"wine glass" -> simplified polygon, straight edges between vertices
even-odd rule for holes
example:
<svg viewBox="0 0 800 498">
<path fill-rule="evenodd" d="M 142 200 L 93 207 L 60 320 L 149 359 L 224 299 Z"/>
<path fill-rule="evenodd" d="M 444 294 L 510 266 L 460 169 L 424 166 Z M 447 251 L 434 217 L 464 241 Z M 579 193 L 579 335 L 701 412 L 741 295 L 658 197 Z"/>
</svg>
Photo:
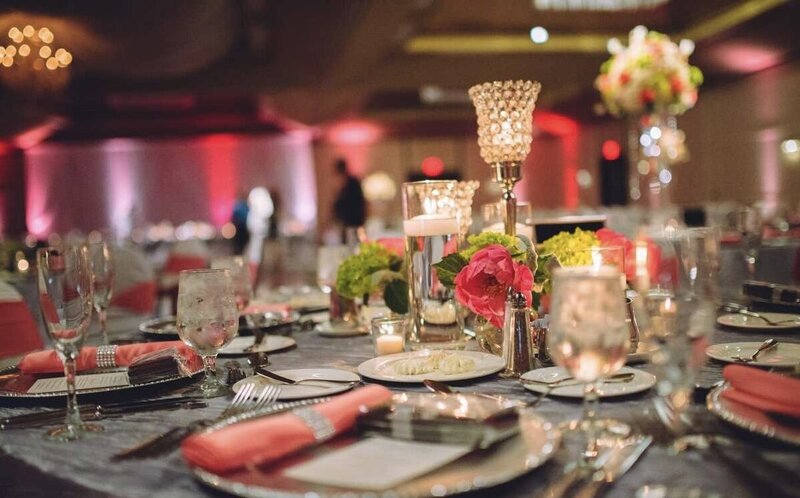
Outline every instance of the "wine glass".
<svg viewBox="0 0 800 498">
<path fill-rule="evenodd" d="M 84 432 L 103 430 L 99 426 L 82 423 L 77 403 L 76 388 L 76 361 L 87 335 L 93 307 L 93 287 L 92 274 L 88 257 L 88 249 L 84 246 L 66 246 L 62 248 L 50 247 L 37 250 L 39 300 L 47 331 L 53 341 L 56 353 L 63 362 L 67 389 L 67 406 L 64 426 L 48 432 L 47 437 L 54 440 L 67 441 L 81 438 Z"/>
<path fill-rule="evenodd" d="M 720 256 L 719 235 L 717 230 L 709 228 L 692 228 L 678 231 L 671 237 L 676 258 L 681 263 L 677 279 L 663 281 L 654 287 L 642 292 L 642 299 L 646 311 L 645 324 L 640 324 L 645 340 L 657 347 L 651 359 L 658 377 L 656 407 L 659 416 L 669 429 L 676 433 L 682 433 L 691 422 L 687 411 L 691 404 L 695 375 L 705 361 L 705 351 L 714 328 L 719 295 L 718 278 Z"/>
<path fill-rule="evenodd" d="M 741 238 L 742 249 L 744 253 L 744 259 L 747 269 L 749 279 L 752 280 L 756 278 L 756 263 L 762 235 L 762 219 L 760 214 L 757 209 L 750 207 L 746 207 L 732 213 L 732 227 L 740 234 Z"/>
<path fill-rule="evenodd" d="M 252 298 L 253 293 L 250 269 L 244 257 L 240 256 L 231 256 L 227 257 L 220 257 L 212 259 L 211 264 L 211 269 L 225 269 L 229 270 L 231 279 L 233 284 L 233 288 L 237 310 L 241 313 L 246 309 Z"/>
<path fill-rule="evenodd" d="M 219 351 L 236 337 L 238 332 L 238 314 L 235 300 L 234 287 L 229 270 L 225 269 L 181 270 L 179 277 L 176 324 L 180 338 L 202 357 L 205 370 L 205 378 L 199 389 L 203 397 L 213 397 L 228 394 L 228 388 L 218 380 L 216 373 L 216 357 Z"/>
<path fill-rule="evenodd" d="M 598 452 L 597 435 L 601 431 L 617 434 L 626 434 L 630 429 L 619 421 L 595 419 L 598 406 L 598 385 L 602 379 L 615 373 L 623 366 L 629 347 L 629 334 L 626 322 L 626 308 L 619 270 L 610 266 L 577 266 L 559 268 L 553 272 L 553 289 L 550 322 L 547 345 L 552 358 L 556 364 L 565 368 L 576 380 L 584 382 L 583 419 L 578 423 L 571 423 L 569 428 L 581 428 L 585 433 L 587 444 L 583 456 L 583 463 L 588 463 L 596 457 Z"/>
<path fill-rule="evenodd" d="M 105 241 L 87 244 L 89 260 L 94 281 L 94 307 L 98 314 L 100 325 L 103 344 L 109 344 L 107 332 L 107 310 L 111 300 L 114 275 L 114 265 L 111 251 L 107 243 Z"/>
</svg>

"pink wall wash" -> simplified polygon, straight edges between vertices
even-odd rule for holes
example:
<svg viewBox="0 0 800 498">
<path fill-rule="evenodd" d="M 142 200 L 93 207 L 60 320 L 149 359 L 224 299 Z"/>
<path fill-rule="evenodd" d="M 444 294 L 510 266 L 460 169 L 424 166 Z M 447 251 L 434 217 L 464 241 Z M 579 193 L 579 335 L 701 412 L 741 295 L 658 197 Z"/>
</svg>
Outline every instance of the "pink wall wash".
<svg viewBox="0 0 800 498">
<path fill-rule="evenodd" d="M 132 228 L 165 220 L 176 224 L 191 220 L 210 222 L 218 226 L 229 220 L 233 203 L 239 191 L 248 191 L 257 186 L 264 186 L 279 195 L 282 200 L 280 220 L 305 229 L 313 228 L 316 221 L 317 204 L 316 185 L 310 134 L 294 133 L 286 135 L 253 136 L 233 135 L 212 135 L 190 139 L 168 140 L 115 139 L 79 144 L 45 143 L 26 150 L 26 217 L 29 230 L 37 236 L 72 230 L 110 229 L 119 237 L 127 236 Z"/>
</svg>

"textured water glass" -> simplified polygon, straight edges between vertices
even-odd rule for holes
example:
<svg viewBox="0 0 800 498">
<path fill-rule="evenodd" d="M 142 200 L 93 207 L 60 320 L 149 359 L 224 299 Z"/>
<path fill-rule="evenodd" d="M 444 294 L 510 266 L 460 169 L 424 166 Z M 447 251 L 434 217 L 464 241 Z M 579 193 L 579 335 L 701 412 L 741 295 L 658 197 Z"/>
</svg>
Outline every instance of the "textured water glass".
<svg viewBox="0 0 800 498">
<path fill-rule="evenodd" d="M 99 426 L 82 423 L 77 403 L 76 386 L 76 361 L 87 335 L 93 308 L 93 277 L 86 246 L 67 246 L 62 248 L 50 247 L 37 250 L 39 301 L 47 331 L 53 341 L 56 353 L 63 362 L 67 389 L 67 406 L 64 426 L 48 432 L 47 436 L 53 440 L 66 441 L 78 439 L 87 431 L 102 430 Z"/>
<path fill-rule="evenodd" d="M 229 270 L 224 269 L 182 271 L 179 276 L 179 286 L 176 324 L 180 338 L 202 357 L 205 370 L 204 380 L 199 389 L 203 396 L 210 397 L 225 395 L 230 391 L 217 377 L 216 368 L 216 359 L 218 352 L 235 338 L 238 332 L 238 316 L 233 283 Z"/>
<path fill-rule="evenodd" d="M 319 246 L 317 256 L 317 284 L 324 292 L 328 293 L 335 287 L 336 283 L 338 268 L 343 261 L 353 253 L 352 247 L 345 245 L 331 245 L 329 246 Z"/>
<path fill-rule="evenodd" d="M 103 344 L 109 344 L 107 332 L 107 312 L 112 296 L 112 292 L 114 277 L 114 264 L 111 250 L 109 246 L 106 242 L 99 242 L 87 244 L 88 254 L 89 260 L 94 281 L 94 299 L 93 297 L 94 308 L 98 315 Z"/>
<path fill-rule="evenodd" d="M 458 315 L 459 311 L 454 291 L 442 285 L 433 266 L 446 256 L 457 251 L 460 243 L 459 209 L 457 203 L 457 181 L 424 181 L 403 183 L 403 206 L 405 245 L 405 256 L 410 292 L 410 313 L 413 324 L 408 338 L 411 348 L 464 346 L 463 322 Z"/>
<path fill-rule="evenodd" d="M 237 310 L 241 313 L 246 309 L 250 302 L 253 294 L 251 274 L 249 265 L 243 256 L 231 256 L 227 257 L 220 257 L 212 259 L 211 264 L 211 269 L 226 269 L 230 272 L 234 293 Z"/>
<path fill-rule="evenodd" d="M 696 374 L 705 361 L 705 351 L 714 329 L 719 298 L 718 279 L 720 255 L 719 235 L 717 230 L 708 228 L 695 228 L 677 231 L 673 236 L 673 256 L 680 262 L 677 279 L 663 281 L 643 293 L 642 298 L 646 312 L 645 323 L 639 325 L 646 340 L 657 347 L 651 358 L 658 379 L 656 407 L 663 421 L 675 432 L 682 432 L 689 422 L 688 408 L 691 404 Z"/>
<path fill-rule="evenodd" d="M 468 91 L 476 110 L 478 127 L 478 141 L 481 157 L 489 164 L 523 161 L 529 155 L 532 139 L 532 115 L 541 86 L 537 81 L 496 81 L 473 86 Z"/>
<path fill-rule="evenodd" d="M 575 426 L 583 428 L 586 434 L 587 444 L 584 454 L 585 460 L 590 460 L 597 456 L 597 434 L 600 429 L 606 429 L 612 432 L 624 432 L 624 424 L 613 421 L 596 421 L 598 402 L 598 385 L 603 379 L 617 372 L 624 364 L 629 347 L 629 334 L 626 322 L 626 307 L 618 269 L 607 266 L 594 267 L 566 267 L 555 270 L 553 274 L 553 294 L 547 345 L 553 361 L 567 370 L 576 380 L 584 382 L 583 420 Z"/>
</svg>

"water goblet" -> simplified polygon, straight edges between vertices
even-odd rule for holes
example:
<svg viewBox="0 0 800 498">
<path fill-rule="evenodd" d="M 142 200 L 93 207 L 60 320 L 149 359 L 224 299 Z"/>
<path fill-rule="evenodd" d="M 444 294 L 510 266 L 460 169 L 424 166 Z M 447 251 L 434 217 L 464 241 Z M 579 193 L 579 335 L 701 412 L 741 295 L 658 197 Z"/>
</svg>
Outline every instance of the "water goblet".
<svg viewBox="0 0 800 498">
<path fill-rule="evenodd" d="M 180 338 L 202 357 L 206 376 L 198 389 L 205 398 L 226 395 L 230 390 L 216 376 L 216 359 L 218 352 L 235 338 L 238 332 L 238 314 L 235 298 L 234 287 L 229 270 L 225 269 L 183 270 L 179 276 L 179 282 L 176 324 Z"/>
<path fill-rule="evenodd" d="M 232 282 L 237 310 L 241 313 L 247 308 L 252 298 L 253 293 L 250 269 L 244 257 L 240 256 L 229 256 L 211 259 L 211 269 L 225 269 L 229 270 Z"/>
<path fill-rule="evenodd" d="M 112 295 L 112 291 L 114 276 L 114 265 L 111 250 L 106 242 L 87 243 L 88 255 L 92 274 L 94 281 L 94 296 L 93 300 L 94 308 L 98 315 L 103 344 L 109 344 L 107 329 L 107 310 L 109 306 Z"/>
<path fill-rule="evenodd" d="M 617 372 L 624 364 L 629 347 L 629 334 L 626 322 L 626 310 L 619 270 L 609 266 L 577 266 L 560 268 L 553 272 L 553 297 L 547 343 L 551 357 L 556 364 L 565 368 L 576 380 L 584 382 L 583 417 L 581 421 L 570 423 L 567 428 L 583 430 L 587 442 L 583 455 L 582 464 L 588 464 L 598 455 L 598 435 L 601 431 L 615 435 L 623 435 L 630 431 L 625 424 L 612 420 L 596 420 L 599 399 L 598 386 L 602 379 Z"/>
<path fill-rule="evenodd" d="M 103 430 L 100 426 L 85 424 L 81 419 L 77 402 L 76 387 L 76 361 L 87 335 L 93 307 L 93 278 L 86 246 L 67 246 L 62 248 L 52 247 L 42 248 L 37 251 L 39 301 L 47 331 L 53 341 L 56 353 L 64 364 L 67 392 L 67 405 L 64 425 L 47 433 L 48 438 L 60 441 L 68 441 L 81 438 L 85 432 Z"/>
</svg>

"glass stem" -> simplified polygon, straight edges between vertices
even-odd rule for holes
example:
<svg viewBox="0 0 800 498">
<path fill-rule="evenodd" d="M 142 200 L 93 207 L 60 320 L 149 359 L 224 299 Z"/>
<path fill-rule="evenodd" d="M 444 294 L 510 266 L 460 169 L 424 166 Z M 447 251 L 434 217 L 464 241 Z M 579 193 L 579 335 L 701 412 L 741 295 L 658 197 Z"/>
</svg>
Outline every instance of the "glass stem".
<svg viewBox="0 0 800 498">
<path fill-rule="evenodd" d="M 205 378 L 203 384 L 209 387 L 213 387 L 217 384 L 216 369 L 216 355 L 203 355 L 202 358 L 204 366 Z"/>
<path fill-rule="evenodd" d="M 67 403 L 65 419 L 65 429 L 68 434 L 79 433 L 83 425 L 81 419 L 77 401 L 76 376 L 76 355 L 74 351 L 66 352 L 63 360 L 67 389 Z"/>
<path fill-rule="evenodd" d="M 109 341 L 107 331 L 107 310 L 104 308 L 100 308 L 98 311 L 100 326 L 102 336 L 102 340 L 104 345 L 108 345 Z"/>
<path fill-rule="evenodd" d="M 745 260 L 746 260 L 747 269 L 748 273 L 750 279 L 754 279 L 756 274 L 756 258 L 757 252 L 752 250 L 747 252 Z"/>
<path fill-rule="evenodd" d="M 585 428 L 587 443 L 584 453 L 584 461 L 591 462 L 598 456 L 597 443 L 596 416 L 598 409 L 598 402 L 597 381 L 594 382 L 587 382 L 584 386 L 583 411 L 583 424 Z"/>
</svg>

